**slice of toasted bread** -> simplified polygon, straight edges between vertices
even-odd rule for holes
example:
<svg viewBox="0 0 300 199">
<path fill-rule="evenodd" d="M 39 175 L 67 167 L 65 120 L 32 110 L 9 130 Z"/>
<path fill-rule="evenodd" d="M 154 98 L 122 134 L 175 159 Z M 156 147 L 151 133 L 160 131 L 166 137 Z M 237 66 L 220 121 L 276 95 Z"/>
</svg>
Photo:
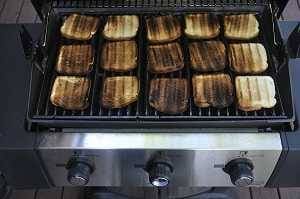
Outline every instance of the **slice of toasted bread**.
<svg viewBox="0 0 300 199">
<path fill-rule="evenodd" d="M 71 14 L 73 15 L 68 16 L 64 22 L 60 30 L 62 35 L 66 38 L 70 39 L 79 40 L 88 40 L 92 38 L 95 33 L 96 33 L 98 28 L 99 18 L 91 16 L 80 15 L 76 14 Z"/>
<path fill-rule="evenodd" d="M 233 101 L 233 87 L 230 76 L 226 74 L 212 74 L 210 75 L 197 75 L 193 76 L 192 80 L 193 88 L 194 103 L 199 107 L 210 107 L 223 108 L 227 107 L 231 105 Z"/>
<path fill-rule="evenodd" d="M 230 44 L 229 47 L 229 62 L 230 68 L 234 71 L 239 74 L 256 74 L 264 72 L 268 67 L 267 56 L 266 50 L 265 49 L 263 45 L 258 43 L 243 43 L 241 44 Z"/>
<path fill-rule="evenodd" d="M 188 83 L 186 79 L 174 78 L 159 78 L 155 79 L 153 79 L 150 83 L 149 102 L 151 106 L 160 112 L 170 114 L 176 114 L 184 112 L 187 108 L 188 97 Z"/>
<path fill-rule="evenodd" d="M 118 76 L 114 77 L 107 77 L 104 82 L 102 97 L 102 106 L 106 108 L 120 108 L 125 107 L 134 102 L 137 101 L 139 93 L 139 84 L 138 79 L 134 76 Z"/>
<path fill-rule="evenodd" d="M 254 14 L 241 14 L 237 15 L 230 15 L 224 16 L 224 26 L 225 32 L 224 34 L 226 38 L 231 39 L 246 40 L 254 38 L 258 36 L 259 32 L 259 24 Z"/>
<path fill-rule="evenodd" d="M 235 80 L 236 92 L 239 110 L 240 109 L 244 111 L 252 111 L 259 110 L 263 108 L 271 108 L 275 106 L 276 105 L 275 90 L 275 85 L 273 79 L 269 76 L 237 76 Z"/>
<path fill-rule="evenodd" d="M 180 46 L 177 42 L 173 42 L 173 43 L 154 45 L 149 45 L 148 48 L 148 70 L 154 73 L 167 73 L 176 71 L 182 69 L 184 66 L 183 56 L 182 51 Z"/>
<path fill-rule="evenodd" d="M 89 104 L 88 102 L 88 98 L 90 87 L 90 81 L 88 78 L 71 76 L 57 76 L 54 82 L 51 93 L 50 100 L 53 105 L 56 106 L 69 110 L 83 110 L 87 108 Z"/>
<path fill-rule="evenodd" d="M 112 16 L 109 16 L 106 24 L 104 28 L 103 33 L 104 37 L 108 40 L 129 40 L 135 37 L 137 33 L 139 26 L 139 20 L 138 16 L 134 15 L 116 15 Z"/>
<path fill-rule="evenodd" d="M 89 73 L 91 71 L 94 60 L 92 49 L 92 45 L 64 45 L 60 47 L 59 55 L 57 61 L 56 67 L 56 71 L 61 74 L 70 75 L 85 75 Z"/>
<path fill-rule="evenodd" d="M 196 14 L 189 14 L 185 16 L 185 23 L 186 27 L 185 30 L 185 34 L 191 39 L 209 39 L 214 38 L 218 36 L 220 32 L 220 25 L 217 16 L 213 14 L 207 13 L 200 13 Z"/>
<path fill-rule="evenodd" d="M 109 71 L 123 72 L 131 70 L 137 67 L 137 45 L 135 41 L 133 40 L 129 40 L 131 41 L 120 41 L 106 42 L 103 47 L 102 51 L 101 60 L 101 67 L 106 70 Z"/>
<path fill-rule="evenodd" d="M 177 39 L 181 36 L 181 28 L 180 24 L 178 20 L 175 16 L 167 15 L 165 16 L 150 17 L 146 19 L 147 33 L 147 37 L 149 42 L 152 43 L 164 43 L 173 41 Z"/>
<path fill-rule="evenodd" d="M 224 44 L 220 41 L 203 41 L 201 42 L 193 42 L 189 44 L 190 61 L 192 69 L 202 72 L 209 72 L 220 71 L 224 69 L 226 65 L 226 51 Z"/>
</svg>

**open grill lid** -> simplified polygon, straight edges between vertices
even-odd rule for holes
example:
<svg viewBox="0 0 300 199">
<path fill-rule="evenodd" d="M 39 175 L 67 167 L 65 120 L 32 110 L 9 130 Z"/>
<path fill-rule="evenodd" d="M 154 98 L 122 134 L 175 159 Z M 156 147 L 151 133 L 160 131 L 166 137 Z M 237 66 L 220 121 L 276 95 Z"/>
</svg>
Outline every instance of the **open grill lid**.
<svg viewBox="0 0 300 199">
<path fill-rule="evenodd" d="M 87 8 L 90 11 L 113 12 L 124 11 L 125 8 L 127 12 L 134 11 L 132 12 L 146 11 L 153 11 L 162 9 L 165 10 L 176 11 L 193 9 L 193 10 L 201 8 L 209 10 L 210 9 L 217 9 L 221 10 L 225 7 L 234 10 L 250 10 L 254 8 L 271 5 L 273 10 L 274 15 L 279 18 L 288 2 L 288 0 L 276 0 L 272 1 L 266 0 L 31 0 L 34 7 L 42 20 L 43 22 L 50 8 L 59 9 L 66 11 L 71 11 L 75 12 L 86 11 Z"/>
</svg>

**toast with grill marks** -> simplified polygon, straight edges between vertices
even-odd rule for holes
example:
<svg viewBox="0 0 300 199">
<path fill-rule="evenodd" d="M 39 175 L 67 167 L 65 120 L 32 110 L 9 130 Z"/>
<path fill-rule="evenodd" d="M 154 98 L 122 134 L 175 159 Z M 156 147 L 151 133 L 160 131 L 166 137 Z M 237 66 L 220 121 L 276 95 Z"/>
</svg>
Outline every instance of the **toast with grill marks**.
<svg viewBox="0 0 300 199">
<path fill-rule="evenodd" d="M 147 33 L 147 38 L 150 43 L 164 43 L 173 41 L 177 39 L 181 36 L 181 28 L 180 24 L 178 20 L 175 16 L 167 15 L 163 16 L 157 16 L 155 17 L 153 16 L 146 19 Z"/>
<path fill-rule="evenodd" d="M 93 36 L 97 31 L 99 22 L 99 18 L 91 16 L 73 14 L 69 16 L 68 16 L 64 22 L 60 30 L 62 35 L 66 38 L 70 39 L 79 40 L 88 40 L 92 38 Z"/>
<path fill-rule="evenodd" d="M 118 41 L 106 42 L 103 47 L 101 58 L 101 67 L 105 70 L 110 71 L 123 72 L 133 70 L 137 65 L 137 45 L 135 41 L 133 40 L 129 40 L 131 41 Z"/>
<path fill-rule="evenodd" d="M 201 42 L 193 42 L 189 44 L 190 61 L 192 69 L 202 72 L 209 72 L 220 71 L 224 69 L 226 65 L 226 50 L 224 44 L 220 41 L 203 41 Z"/>
<path fill-rule="evenodd" d="M 231 105 L 233 101 L 233 87 L 230 76 L 226 74 L 213 74 L 209 75 L 194 75 L 192 79 L 193 89 L 194 102 L 199 108 L 206 107 L 224 108 Z"/>
<path fill-rule="evenodd" d="M 224 34 L 226 38 L 231 39 L 244 40 L 248 40 L 257 37 L 259 33 L 259 24 L 254 14 L 241 14 L 237 15 L 230 15 L 224 16 L 224 26 L 225 32 Z"/>
<path fill-rule="evenodd" d="M 125 107 L 134 102 L 138 99 L 139 91 L 139 84 L 138 79 L 134 76 L 117 76 L 115 77 L 109 77 L 105 79 L 103 89 L 102 98 L 101 103 L 102 101 L 102 106 L 106 108 L 120 108 Z"/>
<path fill-rule="evenodd" d="M 238 104 L 238 108 L 244 111 L 252 111 L 259 110 L 263 108 L 271 108 L 275 106 L 276 104 L 275 91 L 275 87 L 274 80 L 269 76 L 237 76 L 235 80 L 236 92 L 237 100 Z"/>
<path fill-rule="evenodd" d="M 265 49 L 263 45 L 258 43 L 244 43 L 240 44 L 230 44 L 229 47 L 229 65 L 232 70 L 239 74 L 256 74 L 264 72 L 268 67 L 267 56 L 266 50 Z"/>
<path fill-rule="evenodd" d="M 72 76 L 57 76 L 54 82 L 51 93 L 50 100 L 53 105 L 56 106 L 63 108 L 67 110 L 83 110 L 87 108 L 89 104 L 88 101 L 88 97 L 90 89 L 90 81 L 88 78 Z"/>
<path fill-rule="evenodd" d="M 138 16 L 132 15 L 118 15 L 114 16 L 108 16 L 108 19 L 103 31 L 103 33 L 104 37 L 108 40 L 129 40 L 135 37 L 137 33 L 139 26 L 139 21 Z"/>
<path fill-rule="evenodd" d="M 89 73 L 91 71 L 94 60 L 92 49 L 92 45 L 62 45 L 60 49 L 58 58 L 56 66 L 56 71 L 61 74 L 70 75 L 85 75 Z"/>
<path fill-rule="evenodd" d="M 148 48 L 148 70 L 152 72 L 153 73 L 167 73 L 177 71 L 183 68 L 184 66 L 183 56 L 182 51 L 180 46 L 177 42 L 173 42 L 173 43 L 154 45 L 149 45 Z"/>
<path fill-rule="evenodd" d="M 217 16 L 213 14 L 205 13 L 200 13 L 198 14 L 189 14 L 185 16 L 185 27 L 186 25 L 185 32 L 186 36 L 190 38 L 191 39 L 209 39 L 214 38 L 218 36 L 220 32 L 220 25 Z"/>
<path fill-rule="evenodd" d="M 188 91 L 188 83 L 186 79 L 174 78 L 159 78 L 151 80 L 150 85 L 149 100 L 150 106 L 151 106 L 160 112 L 170 114 L 178 114 L 186 111 L 187 107 L 188 99 L 189 96 Z"/>
</svg>

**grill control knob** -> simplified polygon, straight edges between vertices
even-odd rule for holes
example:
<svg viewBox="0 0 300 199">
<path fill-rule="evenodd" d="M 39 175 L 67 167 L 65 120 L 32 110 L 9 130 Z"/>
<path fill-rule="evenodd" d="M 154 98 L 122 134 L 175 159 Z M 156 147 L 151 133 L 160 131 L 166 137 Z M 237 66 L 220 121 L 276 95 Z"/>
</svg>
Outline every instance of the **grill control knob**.
<svg viewBox="0 0 300 199">
<path fill-rule="evenodd" d="M 68 164 L 67 170 L 68 168 L 68 174 L 67 178 L 69 183 L 76 186 L 81 186 L 86 185 L 89 181 L 90 176 L 93 171 L 93 168 L 88 162 L 80 160 L 73 160 L 71 159 Z"/>
<path fill-rule="evenodd" d="M 149 180 L 152 185 L 158 187 L 163 187 L 167 186 L 170 182 L 171 176 L 172 176 L 173 168 L 169 160 L 165 157 L 160 156 L 155 158 L 148 163 L 146 170 L 148 172 L 149 176 Z"/>
<path fill-rule="evenodd" d="M 254 167 L 252 163 L 249 159 L 243 158 L 239 158 L 233 160 L 228 163 L 227 164 L 224 169 L 225 172 L 230 175 L 231 181 L 235 186 L 242 187 L 248 186 L 252 184 L 254 180 L 253 174 L 252 171 Z"/>
</svg>

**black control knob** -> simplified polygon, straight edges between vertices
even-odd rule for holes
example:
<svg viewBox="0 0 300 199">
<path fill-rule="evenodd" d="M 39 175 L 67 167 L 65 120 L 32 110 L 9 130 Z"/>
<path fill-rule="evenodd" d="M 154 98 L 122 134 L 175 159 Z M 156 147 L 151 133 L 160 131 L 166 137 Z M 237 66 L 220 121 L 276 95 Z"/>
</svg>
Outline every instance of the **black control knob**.
<svg viewBox="0 0 300 199">
<path fill-rule="evenodd" d="M 148 164 L 146 169 L 149 175 L 149 180 L 152 185 L 158 187 L 163 187 L 167 186 L 170 182 L 173 170 L 173 168 L 168 158 L 166 157 L 160 156 L 151 160 Z"/>
<path fill-rule="evenodd" d="M 249 159 L 243 158 L 238 158 L 233 160 L 228 163 L 227 164 L 224 169 L 225 172 L 230 175 L 231 181 L 235 186 L 242 187 L 248 186 L 252 184 L 254 180 L 253 172 L 252 172 L 254 167 L 252 163 Z"/>
<path fill-rule="evenodd" d="M 85 185 L 89 182 L 90 176 L 93 171 L 93 168 L 88 162 L 79 160 L 71 160 L 68 165 L 68 174 L 67 178 L 69 183 L 76 186 L 81 186 Z"/>
</svg>

